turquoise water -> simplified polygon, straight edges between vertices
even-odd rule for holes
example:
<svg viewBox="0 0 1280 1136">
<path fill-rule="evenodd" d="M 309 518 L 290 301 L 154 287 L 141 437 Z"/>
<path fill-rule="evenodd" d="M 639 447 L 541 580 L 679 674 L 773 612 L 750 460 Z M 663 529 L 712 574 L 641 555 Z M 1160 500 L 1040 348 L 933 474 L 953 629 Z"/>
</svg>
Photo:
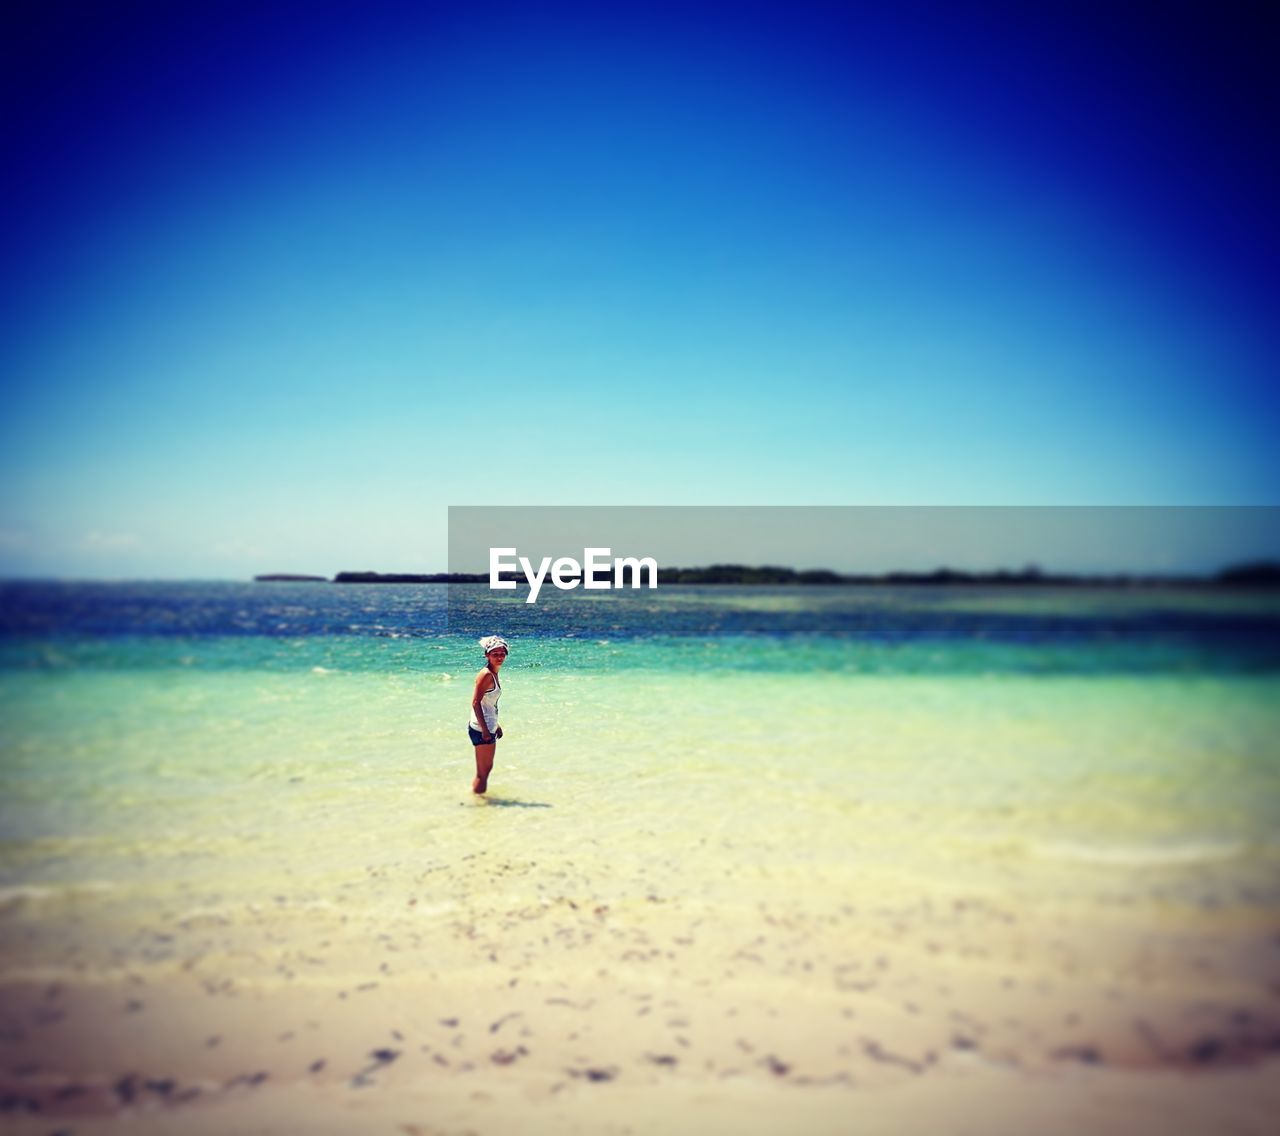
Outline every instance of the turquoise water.
<svg viewBox="0 0 1280 1136">
<path fill-rule="evenodd" d="M 684 589 L 662 603 L 694 611 L 698 625 L 622 609 L 513 633 L 511 658 L 503 672 L 502 741 L 487 803 L 471 797 L 472 755 L 463 730 L 479 655 L 472 638 L 449 632 L 440 590 L 302 588 L 295 592 L 220 585 L 177 592 L 155 585 L 50 602 L 47 595 L 10 610 L 0 650 L 0 930 L 11 956 L 127 956 L 138 913 L 153 904 L 224 905 L 235 899 L 332 901 L 356 872 L 387 864 L 449 865 L 478 852 L 531 856 L 555 873 L 589 860 L 594 892 L 615 901 L 664 894 L 729 907 L 776 896 L 822 908 L 852 894 L 1002 892 L 1102 915 L 1119 894 L 1152 905 L 1273 911 L 1280 899 L 1280 703 L 1272 600 L 1228 595 L 1031 594 Z"/>
</svg>

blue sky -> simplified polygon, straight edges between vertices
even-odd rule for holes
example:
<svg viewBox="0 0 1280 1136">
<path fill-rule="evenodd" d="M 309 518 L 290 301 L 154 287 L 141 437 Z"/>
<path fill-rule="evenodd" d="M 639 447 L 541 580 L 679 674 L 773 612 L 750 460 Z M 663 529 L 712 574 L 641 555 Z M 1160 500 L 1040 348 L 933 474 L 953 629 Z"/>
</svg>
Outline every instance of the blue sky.
<svg viewBox="0 0 1280 1136">
<path fill-rule="evenodd" d="M 1274 439 L 1279 178 L 1266 117 L 1278 93 L 1261 25 L 1242 8 L 1167 12 L 1158 28 L 1077 6 L 903 4 L 891 14 L 850 4 L 691 6 L 174 5 L 40 6 L 7 20 L 5 159 L 0 334 L 6 410 L 0 432 L 0 575 L 244 577 L 258 571 L 431 570 L 444 567 L 448 504 L 1280 504 Z"/>
</svg>

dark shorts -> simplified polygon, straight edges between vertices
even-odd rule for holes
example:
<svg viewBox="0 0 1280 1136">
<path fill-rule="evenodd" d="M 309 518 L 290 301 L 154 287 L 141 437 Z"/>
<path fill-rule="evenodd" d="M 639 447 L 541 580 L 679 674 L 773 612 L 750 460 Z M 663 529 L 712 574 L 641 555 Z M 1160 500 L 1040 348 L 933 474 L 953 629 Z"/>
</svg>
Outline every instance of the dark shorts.
<svg viewBox="0 0 1280 1136">
<path fill-rule="evenodd" d="M 488 742 L 485 741 L 480 731 L 468 725 L 468 735 L 473 746 L 478 746 L 490 744 L 495 744 L 497 739 L 492 733 Z"/>
</svg>

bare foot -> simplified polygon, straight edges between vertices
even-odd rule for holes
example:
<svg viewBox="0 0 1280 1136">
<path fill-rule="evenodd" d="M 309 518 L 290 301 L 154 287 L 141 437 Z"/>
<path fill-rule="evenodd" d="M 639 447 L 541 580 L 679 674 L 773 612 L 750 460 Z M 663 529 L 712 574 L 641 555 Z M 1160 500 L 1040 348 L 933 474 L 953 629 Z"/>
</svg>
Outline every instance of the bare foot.
<svg viewBox="0 0 1280 1136">
<path fill-rule="evenodd" d="M 483 782 L 477 777 L 473 782 L 473 793 L 478 794 L 485 794 L 487 787 L 487 782 Z"/>
</svg>

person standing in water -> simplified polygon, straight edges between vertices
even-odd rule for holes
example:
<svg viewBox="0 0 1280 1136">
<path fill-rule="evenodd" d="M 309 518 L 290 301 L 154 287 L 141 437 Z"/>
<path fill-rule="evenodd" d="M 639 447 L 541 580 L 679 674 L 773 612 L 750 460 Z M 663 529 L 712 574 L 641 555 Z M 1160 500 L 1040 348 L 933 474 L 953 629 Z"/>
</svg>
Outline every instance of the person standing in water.
<svg viewBox="0 0 1280 1136">
<path fill-rule="evenodd" d="M 508 643 L 500 636 L 492 635 L 478 641 L 486 659 L 486 665 L 477 673 L 471 705 L 472 709 L 468 730 L 470 740 L 474 748 L 476 763 L 476 776 L 473 782 L 473 792 L 480 795 L 486 792 L 488 778 L 494 763 L 497 739 L 502 738 L 502 730 L 498 723 L 498 703 L 501 693 L 499 671 L 508 654 Z"/>
</svg>

